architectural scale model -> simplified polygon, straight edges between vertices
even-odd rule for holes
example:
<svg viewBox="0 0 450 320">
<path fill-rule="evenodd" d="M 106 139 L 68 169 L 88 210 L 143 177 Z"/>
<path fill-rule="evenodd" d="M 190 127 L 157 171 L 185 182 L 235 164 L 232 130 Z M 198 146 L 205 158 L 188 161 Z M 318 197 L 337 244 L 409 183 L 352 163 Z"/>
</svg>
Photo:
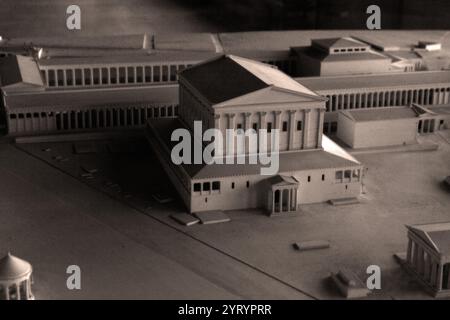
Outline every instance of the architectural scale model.
<svg viewBox="0 0 450 320">
<path fill-rule="evenodd" d="M 123 258 L 154 269 L 153 287 L 137 288 L 129 297 L 278 298 L 321 299 L 350 297 L 409 298 L 449 297 L 450 286 L 449 268 L 450 228 L 450 215 L 450 191 L 443 181 L 450 175 L 450 31 L 349 31 L 288 31 L 117 36 L 111 39 L 87 38 L 72 39 L 70 44 L 50 38 L 32 40 L 0 37 L 0 117 L 3 134 L 0 161 L 5 168 L 4 181 L 14 181 L 0 190 L 0 194 L 15 200 L 0 202 L 0 253 L 18 252 L 33 264 L 35 298 L 69 298 L 77 292 L 48 289 L 66 286 L 51 265 L 45 257 L 51 247 L 59 269 L 78 264 L 88 279 L 97 278 L 92 271 L 106 259 L 110 273 L 118 277 L 119 288 L 131 274 L 117 252 L 129 251 Z M 0 260 L 0 299 L 31 299 L 31 265 L 9 254 Z M 96 284 L 84 284 L 79 297 L 120 297 L 106 272 Z M 365 286 L 369 265 L 381 266 L 383 287 L 369 290 Z M 9 232 L 18 232 L 26 224 L 33 228 L 28 238 L 14 238 Z M 322 283 L 331 273 L 340 290 L 332 290 Z M 190 139 L 186 149 L 176 149 L 184 136 Z M 179 282 L 192 289 L 186 293 L 169 281 Z M 142 243 L 152 258 L 141 258 Z M 29 208 L 31 194 L 36 196 L 36 206 Z M 406 224 L 409 244 L 404 243 Z M 206 138 L 211 131 L 221 136 Z M 49 234 L 42 241 L 39 232 Z M 32 254 L 34 247 L 43 254 Z M 209 153 L 211 162 L 203 159 Z"/>
</svg>

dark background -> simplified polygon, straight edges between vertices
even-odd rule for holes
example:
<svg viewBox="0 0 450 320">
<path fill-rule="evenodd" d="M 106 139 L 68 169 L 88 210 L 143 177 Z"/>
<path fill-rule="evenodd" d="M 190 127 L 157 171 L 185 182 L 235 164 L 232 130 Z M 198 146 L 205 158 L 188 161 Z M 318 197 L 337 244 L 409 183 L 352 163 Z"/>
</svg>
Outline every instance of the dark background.
<svg viewBox="0 0 450 320">
<path fill-rule="evenodd" d="M 257 30 L 308 29 L 357 29 L 366 28 L 367 15 L 366 10 L 369 5 L 374 4 L 379 5 L 381 9 L 382 29 L 443 29 L 450 28 L 450 0 L 444 0 L 320 0 L 201 0 L 187 1 L 179 0 L 178 2 L 203 12 L 203 16 L 217 24 L 228 31 Z"/>
<path fill-rule="evenodd" d="M 371 4 L 378 4 L 381 9 L 381 29 L 450 29 L 450 0 L 275 0 L 0 0 L 0 36 L 13 38 L 21 37 L 32 38 L 36 37 L 69 36 L 77 35 L 81 36 L 156 33 L 205 32 L 223 32 L 255 30 L 323 29 L 366 29 L 367 7 Z M 68 31 L 66 27 L 66 7 L 72 4 L 78 4 L 82 11 L 82 30 Z"/>
</svg>

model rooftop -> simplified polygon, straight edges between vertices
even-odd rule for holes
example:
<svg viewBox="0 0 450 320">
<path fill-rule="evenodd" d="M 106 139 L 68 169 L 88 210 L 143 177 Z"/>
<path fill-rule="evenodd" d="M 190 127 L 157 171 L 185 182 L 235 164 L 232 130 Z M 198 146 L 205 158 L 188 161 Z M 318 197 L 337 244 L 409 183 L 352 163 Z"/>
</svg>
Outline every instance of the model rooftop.
<svg viewBox="0 0 450 320">
<path fill-rule="evenodd" d="M 180 77 L 186 80 L 212 104 L 221 103 L 246 94 L 270 87 L 274 87 L 285 90 L 309 96 L 318 97 L 320 96 L 279 70 L 270 65 L 239 57 L 232 55 L 224 55 L 218 58 L 213 59 L 184 70 L 180 73 Z"/>
<path fill-rule="evenodd" d="M 397 107 L 384 107 L 372 109 L 346 110 L 340 111 L 356 122 L 378 121 L 389 120 L 395 120 L 409 118 L 416 118 L 418 115 L 413 108 L 404 106 Z"/>
<path fill-rule="evenodd" d="M 442 222 L 440 223 L 424 224 L 407 226 L 407 228 L 418 236 L 433 249 L 439 253 L 445 256 L 450 256 L 450 222 Z"/>
<path fill-rule="evenodd" d="M 365 43 L 359 41 L 348 37 L 343 37 L 341 38 L 336 38 L 314 39 L 312 41 L 312 46 L 321 50 L 323 50 L 331 54 L 351 53 L 364 52 L 369 50 L 370 46 Z"/>
<path fill-rule="evenodd" d="M 391 87 L 406 85 L 442 84 L 448 84 L 450 81 L 450 71 L 421 71 L 419 72 L 408 72 L 370 75 L 346 76 L 313 77 L 306 77 L 296 78 L 297 81 L 312 90 L 317 91 L 322 91 L 338 89 L 361 88 L 384 87 L 390 88 Z"/>
</svg>

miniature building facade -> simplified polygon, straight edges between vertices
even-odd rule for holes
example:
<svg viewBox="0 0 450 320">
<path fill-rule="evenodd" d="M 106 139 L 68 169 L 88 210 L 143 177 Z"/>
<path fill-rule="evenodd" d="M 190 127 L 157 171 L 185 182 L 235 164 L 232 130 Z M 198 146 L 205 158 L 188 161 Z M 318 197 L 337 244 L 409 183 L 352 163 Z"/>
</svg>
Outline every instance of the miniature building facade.
<svg viewBox="0 0 450 320">
<path fill-rule="evenodd" d="M 428 291 L 435 296 L 440 297 L 446 297 L 450 296 L 450 222 L 407 226 L 408 232 L 408 245 L 405 264 L 406 266 L 420 282 L 424 287 Z"/>
<path fill-rule="evenodd" d="M 417 143 L 417 135 L 421 133 L 430 133 L 434 132 L 438 124 L 443 128 L 450 115 L 440 114 L 415 104 L 410 107 L 401 107 L 389 108 L 385 107 L 373 109 L 345 110 L 339 112 L 337 137 L 349 146 L 353 148 L 361 148 L 404 145 L 413 144 Z"/>
<path fill-rule="evenodd" d="M 292 48 L 292 51 L 297 60 L 297 76 L 329 76 L 359 74 L 373 74 L 394 71 L 391 66 L 392 60 L 388 57 L 371 49 L 369 45 L 355 39 L 349 37 L 339 38 L 313 39 L 310 47 L 300 47 Z"/>
<path fill-rule="evenodd" d="M 340 110 L 367 109 L 385 107 L 408 106 L 412 104 L 418 104 L 431 110 L 435 108 L 443 115 L 447 112 L 445 108 L 450 102 L 450 71 L 427 71 L 425 72 L 415 72 L 374 75 L 366 75 L 323 77 L 295 78 L 296 80 L 327 99 L 324 126 L 324 133 L 328 135 L 336 135 L 338 130 L 338 115 Z M 443 129 L 438 124 L 433 131 Z"/>
<path fill-rule="evenodd" d="M 0 300 L 33 300 L 34 297 L 31 291 L 32 273 L 32 268 L 29 263 L 8 253 L 7 255 L 0 260 Z"/>
<path fill-rule="evenodd" d="M 312 91 L 294 81 L 280 71 L 266 64 L 234 56 L 223 56 L 185 70 L 180 75 L 180 119 L 170 119 L 150 120 L 147 132 L 148 140 L 158 156 L 161 163 L 190 212 L 218 210 L 233 210 L 253 208 L 262 208 L 273 214 L 281 214 L 294 211 L 302 204 L 326 201 L 332 199 L 357 197 L 360 193 L 362 180 L 362 165 L 355 159 L 322 134 L 323 113 L 325 108 L 325 100 Z M 260 174 L 261 164 L 191 164 L 173 165 L 170 155 L 174 143 L 170 141 L 170 133 L 179 128 L 186 128 L 193 131 L 193 120 L 200 120 L 205 124 L 205 128 L 228 129 L 276 129 L 285 134 L 280 140 L 279 169 L 277 173 L 268 176 Z M 217 152 L 216 157 L 225 157 L 230 155 Z M 249 157 L 247 149 L 242 156 Z"/>
</svg>

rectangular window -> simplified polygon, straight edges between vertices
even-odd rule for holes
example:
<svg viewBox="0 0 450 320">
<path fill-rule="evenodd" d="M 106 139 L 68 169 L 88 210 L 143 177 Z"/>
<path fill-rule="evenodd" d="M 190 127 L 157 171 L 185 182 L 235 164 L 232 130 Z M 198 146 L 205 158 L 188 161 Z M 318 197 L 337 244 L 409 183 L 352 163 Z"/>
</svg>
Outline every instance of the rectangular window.
<svg viewBox="0 0 450 320">
<path fill-rule="evenodd" d="M 310 182 L 311 182 L 311 176 L 308 176 L 308 177 L 307 181 Z"/>
<path fill-rule="evenodd" d="M 235 188 L 235 184 L 236 183 L 232 182 L 231 187 L 233 190 Z"/>
<path fill-rule="evenodd" d="M 248 180 L 246 183 L 246 187 L 249 188 L 250 187 L 250 183 Z"/>
<path fill-rule="evenodd" d="M 342 182 L 343 176 L 343 172 L 341 171 L 336 171 L 335 176 L 336 183 L 337 182 Z"/>
<path fill-rule="evenodd" d="M 301 131 L 302 129 L 302 121 L 297 121 L 297 131 Z"/>
<path fill-rule="evenodd" d="M 283 121 L 282 127 L 282 131 L 285 132 L 287 131 L 288 124 L 287 121 Z"/>
<path fill-rule="evenodd" d="M 241 123 L 238 123 L 237 125 L 237 129 L 242 129 L 242 127 L 243 127 Z"/>
<path fill-rule="evenodd" d="M 272 122 L 268 122 L 267 125 L 267 132 L 270 133 L 271 133 L 272 127 Z"/>
<path fill-rule="evenodd" d="M 194 192 L 200 192 L 201 190 L 201 184 L 199 183 L 195 183 L 194 186 Z"/>
<path fill-rule="evenodd" d="M 213 181 L 212 186 L 212 190 L 215 191 L 219 191 L 220 189 L 220 181 Z"/>
<path fill-rule="evenodd" d="M 257 131 L 258 129 L 258 124 L 257 123 L 253 123 L 252 127 L 253 129 L 253 130 Z"/>
<path fill-rule="evenodd" d="M 328 134 L 329 128 L 329 124 L 328 122 L 324 122 L 323 127 L 323 133 Z"/>
<path fill-rule="evenodd" d="M 325 174 L 322 174 L 322 181 L 326 180 L 325 179 Z"/>
<path fill-rule="evenodd" d="M 351 177 L 351 170 L 345 170 L 344 174 L 344 178 L 346 179 L 350 179 Z"/>
<path fill-rule="evenodd" d="M 203 191 L 210 191 L 210 182 L 204 182 L 203 185 Z"/>
</svg>

